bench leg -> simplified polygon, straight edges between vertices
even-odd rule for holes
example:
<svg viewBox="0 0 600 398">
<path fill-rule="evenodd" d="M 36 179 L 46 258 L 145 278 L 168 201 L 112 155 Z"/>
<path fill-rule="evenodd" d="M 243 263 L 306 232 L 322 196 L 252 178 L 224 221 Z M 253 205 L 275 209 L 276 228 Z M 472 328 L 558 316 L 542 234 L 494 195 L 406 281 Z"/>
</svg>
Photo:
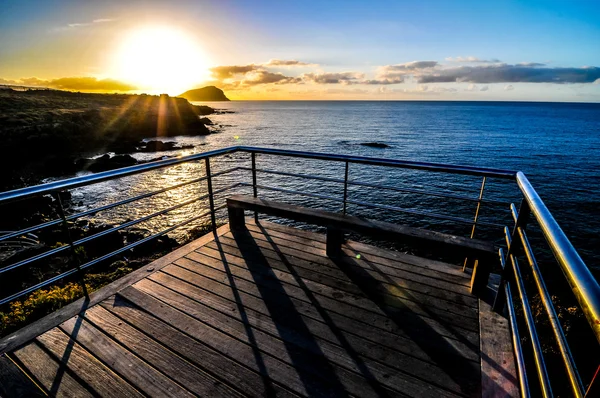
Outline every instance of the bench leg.
<svg viewBox="0 0 600 398">
<path fill-rule="evenodd" d="M 480 297 L 485 291 L 487 287 L 489 278 L 491 271 L 490 261 L 481 261 L 475 260 L 472 273 L 470 293 Z"/>
<path fill-rule="evenodd" d="M 241 208 L 228 207 L 228 215 L 230 227 L 231 230 L 239 230 L 244 229 L 245 225 L 245 221 L 244 210 Z"/>
<path fill-rule="evenodd" d="M 330 227 L 327 227 L 326 248 L 326 252 L 329 257 L 336 257 L 340 256 L 341 252 L 341 246 L 344 241 L 344 236 L 342 231 L 338 229 Z"/>
</svg>

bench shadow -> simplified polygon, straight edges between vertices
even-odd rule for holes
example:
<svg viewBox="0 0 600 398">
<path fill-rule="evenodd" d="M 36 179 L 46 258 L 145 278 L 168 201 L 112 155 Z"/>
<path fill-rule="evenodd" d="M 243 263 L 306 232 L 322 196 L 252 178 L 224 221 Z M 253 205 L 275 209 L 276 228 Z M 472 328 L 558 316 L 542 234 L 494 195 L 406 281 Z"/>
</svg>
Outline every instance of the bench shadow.
<svg viewBox="0 0 600 398">
<path fill-rule="evenodd" d="M 269 278 L 269 288 L 258 282 L 264 278 L 265 268 L 270 266 L 258 245 L 247 229 L 241 228 L 231 231 L 243 259 L 252 276 L 257 281 L 256 286 L 262 298 L 282 340 L 297 372 L 310 396 L 323 394 L 322 390 L 316 390 L 315 380 L 320 379 L 319 384 L 325 384 L 333 396 L 346 397 L 350 395 L 341 381 L 338 374 L 330 362 L 324 355 L 320 346 L 278 278 L 274 277 Z M 278 254 L 281 261 L 288 267 L 315 307 L 322 314 L 324 313 L 313 300 L 308 289 L 302 285 L 301 279 L 293 273 L 293 269 L 276 245 L 271 241 L 273 248 Z M 386 396 L 386 391 L 377 385 L 371 385 L 377 396 Z M 330 321 L 329 326 L 333 325 Z"/>
<path fill-rule="evenodd" d="M 363 256 L 361 256 L 360 263 L 354 258 L 342 255 L 329 257 L 366 296 L 376 304 L 431 360 L 459 386 L 462 392 L 467 395 L 473 395 L 480 391 L 480 372 L 478 364 L 466 358 L 441 335 L 416 313 L 405 304 L 402 299 L 393 295 L 383 293 L 386 289 L 380 280 L 376 279 L 365 268 L 378 273 L 384 280 L 416 305 L 432 319 L 457 336 L 461 335 L 449 323 L 433 313 L 424 305 L 407 289 L 399 285 L 391 278 Z M 476 348 L 465 339 L 462 339 L 471 348 Z M 477 346 L 476 352 L 480 352 Z M 393 302 L 393 307 L 389 305 Z"/>
</svg>

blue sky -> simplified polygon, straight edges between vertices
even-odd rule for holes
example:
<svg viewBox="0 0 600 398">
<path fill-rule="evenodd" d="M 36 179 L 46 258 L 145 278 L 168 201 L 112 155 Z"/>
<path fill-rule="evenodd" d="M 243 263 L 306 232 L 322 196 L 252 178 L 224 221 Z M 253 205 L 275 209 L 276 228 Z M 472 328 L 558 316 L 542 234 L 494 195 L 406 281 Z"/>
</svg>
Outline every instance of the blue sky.
<svg viewBox="0 0 600 398">
<path fill-rule="evenodd" d="M 569 101 L 600 101 L 600 84 L 588 81 L 597 75 L 588 67 L 600 67 L 600 1 L 501 1 L 230 1 L 20 1 L 4 0 L 0 9 L 0 78 L 10 82 L 35 77 L 44 81 L 67 77 L 120 78 L 106 62 L 125 35 L 138 26 L 171 26 L 183 31 L 201 47 L 207 73 L 198 75 L 196 84 L 213 83 L 223 86 L 240 98 L 264 98 L 309 97 L 349 99 L 355 98 L 507 99 Z M 435 61 L 438 65 L 403 73 L 399 83 L 375 84 L 390 76 L 388 67 L 415 61 Z M 255 65 L 252 70 L 220 80 L 210 76 L 211 67 Z M 270 59 L 299 61 L 310 65 L 285 66 L 267 65 Z M 482 69 L 498 68 L 499 74 L 471 79 L 472 74 L 487 72 Z M 513 76 L 533 72 L 539 77 L 522 81 Z M 338 80 L 318 77 L 337 73 Z M 520 63 L 539 63 L 513 68 Z"/>
</svg>

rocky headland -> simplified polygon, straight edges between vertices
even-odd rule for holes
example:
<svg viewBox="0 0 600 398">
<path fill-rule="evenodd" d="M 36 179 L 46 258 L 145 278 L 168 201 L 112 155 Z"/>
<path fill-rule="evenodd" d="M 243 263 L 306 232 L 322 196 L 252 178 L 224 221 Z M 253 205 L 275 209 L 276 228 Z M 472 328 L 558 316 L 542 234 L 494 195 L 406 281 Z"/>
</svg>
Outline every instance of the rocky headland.
<svg viewBox="0 0 600 398">
<path fill-rule="evenodd" d="M 208 135 L 213 131 L 206 126 L 213 124 L 206 116 L 216 112 L 212 107 L 192 105 L 186 99 L 166 96 L 80 93 L 52 90 L 32 90 L 20 91 L 9 89 L 0 89 L 0 147 L 2 151 L 0 166 L 6 171 L 0 174 L 0 190 L 7 190 L 38 183 L 43 178 L 51 176 L 64 176 L 81 170 L 85 166 L 93 163 L 88 158 L 112 152 L 119 154 L 183 149 L 160 139 L 175 136 L 193 136 Z M 131 164 L 133 158 L 123 157 L 112 160 L 104 158 L 97 170 L 121 167 Z M 155 140 L 146 142 L 150 138 Z"/>
</svg>

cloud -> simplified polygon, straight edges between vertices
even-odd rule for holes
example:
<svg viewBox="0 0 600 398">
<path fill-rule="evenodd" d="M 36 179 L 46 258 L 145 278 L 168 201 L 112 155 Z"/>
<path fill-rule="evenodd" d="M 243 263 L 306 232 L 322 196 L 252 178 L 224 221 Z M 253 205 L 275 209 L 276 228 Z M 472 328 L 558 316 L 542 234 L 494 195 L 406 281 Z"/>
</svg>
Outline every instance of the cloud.
<svg viewBox="0 0 600 398">
<path fill-rule="evenodd" d="M 392 77 L 379 79 L 376 79 L 364 80 L 356 83 L 362 84 L 373 85 L 386 85 L 399 84 L 404 82 L 404 77 L 400 76 L 396 77 Z"/>
<path fill-rule="evenodd" d="M 415 61 L 407 63 L 390 65 L 381 66 L 378 71 L 377 78 L 373 84 L 396 84 L 404 82 L 406 76 L 412 74 L 417 73 L 424 70 L 428 70 L 436 67 L 439 65 L 437 61 Z"/>
<path fill-rule="evenodd" d="M 459 56 L 457 57 L 448 57 L 444 59 L 449 62 L 462 63 L 500 63 L 501 61 L 495 58 L 490 59 L 488 60 L 482 59 L 472 56 L 465 57 Z"/>
<path fill-rule="evenodd" d="M 263 64 L 263 66 L 268 67 L 272 66 L 277 67 L 275 66 L 295 67 L 299 67 L 318 66 L 318 64 L 308 63 L 295 60 L 286 60 L 272 59 L 268 61 L 269 62 Z"/>
<path fill-rule="evenodd" d="M 547 65 L 543 63 L 531 62 L 523 62 L 515 64 L 519 66 L 532 67 L 538 67 L 545 66 Z"/>
<path fill-rule="evenodd" d="M 416 76 L 418 83 L 435 83 L 458 82 L 480 83 L 484 84 L 493 83 L 591 83 L 600 77 L 600 68 L 596 67 L 591 67 L 575 68 L 571 67 L 565 68 L 552 68 L 523 65 L 516 65 L 499 64 L 495 65 L 469 66 L 454 67 L 423 72 Z"/>
<path fill-rule="evenodd" d="M 211 68 L 210 69 L 211 72 L 216 79 L 226 79 L 234 77 L 236 75 L 245 74 L 249 72 L 255 71 L 260 69 L 259 65 L 249 64 L 251 65 L 234 66 L 219 66 Z"/>
<path fill-rule="evenodd" d="M 86 22 L 70 23 L 65 26 L 58 28 L 57 29 L 57 30 L 61 30 L 77 28 L 81 27 L 88 26 L 95 24 L 105 23 L 115 21 L 115 19 L 109 18 L 97 18 L 99 19 L 95 19 L 90 22 Z"/>
<path fill-rule="evenodd" d="M 259 70 L 245 75 L 248 77 L 239 82 L 240 85 L 250 86 L 264 84 L 286 84 L 299 83 L 303 80 L 296 77 L 292 77 L 286 76 L 281 73 L 275 73 L 263 70 Z"/>
<path fill-rule="evenodd" d="M 210 69 L 215 79 L 215 83 L 231 89 L 237 89 L 241 86 L 252 86 L 264 84 L 284 84 L 301 83 L 302 79 L 298 77 L 287 76 L 281 73 L 272 72 L 267 70 L 260 65 L 253 64 L 247 65 L 219 66 Z"/>
<path fill-rule="evenodd" d="M 16 80 L 12 80 L 0 79 L 0 83 L 25 86 L 30 87 L 42 87 L 66 90 L 81 91 L 130 91 L 138 89 L 135 86 L 112 79 L 104 79 L 100 80 L 94 77 L 68 77 L 46 80 L 34 77 L 30 78 L 23 78 Z"/>
<path fill-rule="evenodd" d="M 432 68 L 438 65 L 438 61 L 414 61 L 406 63 L 391 65 L 384 66 L 381 68 L 385 71 L 393 72 L 394 71 L 410 71 L 420 69 Z"/>
<path fill-rule="evenodd" d="M 307 73 L 300 76 L 305 80 L 310 81 L 319 84 L 350 84 L 357 83 L 360 79 L 364 78 L 364 74 L 355 72 L 340 72 L 336 73 Z"/>
</svg>

